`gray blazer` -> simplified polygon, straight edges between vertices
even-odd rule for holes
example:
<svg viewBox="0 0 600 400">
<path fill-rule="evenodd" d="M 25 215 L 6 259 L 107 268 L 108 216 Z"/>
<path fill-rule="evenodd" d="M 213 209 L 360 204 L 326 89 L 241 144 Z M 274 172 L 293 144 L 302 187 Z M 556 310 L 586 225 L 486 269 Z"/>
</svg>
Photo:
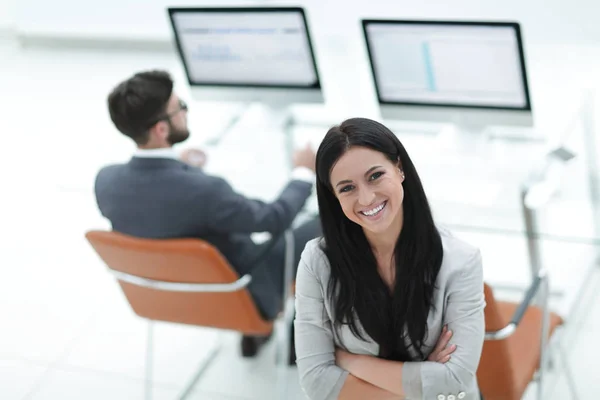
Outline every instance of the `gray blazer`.
<svg viewBox="0 0 600 400">
<path fill-rule="evenodd" d="M 428 317 L 428 334 L 422 350 L 426 356 L 431 353 L 445 324 L 454 332 L 451 342 L 458 346 L 447 364 L 425 361 L 407 362 L 403 364 L 402 385 L 407 399 L 474 400 L 479 398 L 476 376 L 484 339 L 484 301 L 482 262 L 479 250 L 452 236 L 448 231 L 440 230 L 444 254 L 434 293 L 433 307 Z M 354 336 L 346 324 L 336 330 L 332 329 L 334 301 L 327 296 L 327 287 L 330 271 L 328 260 L 320 247 L 320 238 L 308 243 L 302 255 L 296 282 L 296 305 L 295 334 L 297 361 L 302 389 L 311 400 L 336 400 L 349 372 L 335 365 L 335 347 L 344 348 L 352 353 L 376 356 L 380 353 L 378 344 L 370 339 L 365 342 Z M 365 338 L 369 338 L 362 328 Z"/>
<path fill-rule="evenodd" d="M 103 216 L 110 220 L 113 230 L 136 237 L 157 239 L 170 238 L 201 238 L 216 246 L 239 273 L 243 274 L 254 266 L 252 262 L 262 249 L 251 240 L 250 234 L 256 232 L 280 233 L 289 227 L 311 193 L 312 184 L 294 179 L 287 185 L 276 200 L 270 203 L 248 198 L 234 191 L 228 183 L 221 178 L 205 174 L 201 169 L 193 167 L 174 159 L 133 157 L 127 164 L 107 166 L 98 173 L 95 183 L 95 193 L 98 206 Z M 254 274 L 250 290 L 273 293 L 272 299 L 259 305 L 268 318 L 277 312 L 278 290 L 265 270 L 262 277 L 259 273 Z"/>
</svg>

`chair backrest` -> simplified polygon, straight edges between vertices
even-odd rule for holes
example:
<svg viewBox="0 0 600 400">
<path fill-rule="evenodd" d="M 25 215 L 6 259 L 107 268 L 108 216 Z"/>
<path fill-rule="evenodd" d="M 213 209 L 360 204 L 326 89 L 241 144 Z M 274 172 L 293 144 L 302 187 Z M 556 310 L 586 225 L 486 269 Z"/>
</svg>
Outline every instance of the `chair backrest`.
<svg viewBox="0 0 600 400">
<path fill-rule="evenodd" d="M 213 284 L 233 283 L 240 278 L 216 248 L 204 241 L 197 239 L 139 239 L 115 232 L 101 231 L 88 231 L 86 238 L 109 269 L 143 278 L 167 282 Z M 120 285 L 128 301 L 136 314 L 142 317 L 154 320 L 234 330 L 248 334 L 266 334 L 272 331 L 273 323 L 263 320 L 247 289 L 243 289 L 233 292 L 211 292 L 195 293 L 160 290 L 149 288 L 119 280 Z"/>
<path fill-rule="evenodd" d="M 477 373 L 478 384 L 481 392 L 485 398 L 495 399 L 498 398 L 507 399 L 520 398 L 520 396 L 515 397 L 511 392 L 515 385 L 514 369 L 512 364 L 513 361 L 510 355 L 507 339 L 502 340 L 485 340 L 483 347 L 483 351 Z M 486 305 L 485 312 L 485 328 L 487 332 L 500 330 L 509 323 L 502 314 L 491 289 L 486 283 L 484 287 Z M 503 393 L 506 395 L 500 396 L 497 395 Z"/>
</svg>

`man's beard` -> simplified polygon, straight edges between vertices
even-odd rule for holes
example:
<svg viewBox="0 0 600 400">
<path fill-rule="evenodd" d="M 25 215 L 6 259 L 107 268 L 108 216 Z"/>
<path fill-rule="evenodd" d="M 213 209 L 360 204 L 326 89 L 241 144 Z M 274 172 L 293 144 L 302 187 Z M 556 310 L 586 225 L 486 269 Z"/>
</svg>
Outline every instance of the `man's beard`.
<svg viewBox="0 0 600 400">
<path fill-rule="evenodd" d="M 178 129 L 171 126 L 169 134 L 167 138 L 167 141 L 172 145 L 183 142 L 189 138 L 190 134 L 189 130 L 187 129 Z"/>
</svg>

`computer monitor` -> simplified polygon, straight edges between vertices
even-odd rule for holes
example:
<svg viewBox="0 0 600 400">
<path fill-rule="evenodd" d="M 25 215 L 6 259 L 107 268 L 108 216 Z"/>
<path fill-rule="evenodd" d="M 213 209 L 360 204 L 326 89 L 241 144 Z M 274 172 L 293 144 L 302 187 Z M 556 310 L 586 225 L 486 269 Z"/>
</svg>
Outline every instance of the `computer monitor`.
<svg viewBox="0 0 600 400">
<path fill-rule="evenodd" d="M 304 10 L 298 7 L 285 7 L 277 8 L 263 7 L 201 8 L 167 8 L 178 50 L 194 98 L 198 100 L 234 102 L 260 102 L 280 109 L 297 103 L 323 103 L 324 101 L 310 34 Z"/>
<path fill-rule="evenodd" d="M 520 27 L 518 23 L 506 22 L 411 21 L 403 20 L 371 20 L 362 20 L 369 60 L 383 119 L 435 122 L 447 122 L 474 129 L 483 129 L 490 126 L 533 126 L 533 120 Z"/>
</svg>

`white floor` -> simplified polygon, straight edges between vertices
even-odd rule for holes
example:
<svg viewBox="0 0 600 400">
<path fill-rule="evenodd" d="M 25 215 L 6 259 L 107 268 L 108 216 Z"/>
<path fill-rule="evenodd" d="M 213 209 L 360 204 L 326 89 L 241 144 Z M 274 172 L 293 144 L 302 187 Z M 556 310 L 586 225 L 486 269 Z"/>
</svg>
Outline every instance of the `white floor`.
<svg viewBox="0 0 600 400">
<path fill-rule="evenodd" d="M 85 230 L 108 226 L 96 210 L 92 188 L 94 174 L 104 164 L 128 159 L 133 146 L 110 125 L 105 102 L 107 92 L 119 80 L 136 71 L 151 68 L 167 68 L 176 75 L 181 93 L 187 93 L 178 63 L 172 54 L 97 50 L 19 49 L 11 40 L 0 44 L 0 100 L 5 148 L 0 159 L 0 177 L 5 189 L 1 197 L 0 219 L 4 227 L 0 243 L 1 278 L 0 287 L 0 399 L 14 400 L 27 399 L 143 399 L 145 323 L 133 314 L 117 286 L 83 238 Z M 236 334 L 158 323 L 155 336 L 154 394 L 156 399 L 175 399 L 219 335 L 225 342 L 224 350 L 190 395 L 193 400 L 275 399 L 274 353 L 272 344 L 254 361 L 239 357 Z M 235 133 L 224 138 L 220 146 L 209 149 L 209 170 L 227 176 L 240 191 L 268 199 L 285 183 L 285 152 L 283 137 L 255 127 L 251 116 Z M 595 364 L 600 355 L 596 339 L 600 333 L 600 303 L 594 298 L 583 303 L 590 305 L 569 316 L 569 329 L 564 340 L 582 399 L 595 399 L 600 390 Z M 526 284 L 528 277 L 526 243 L 520 235 L 459 228 L 456 233 L 481 247 L 486 261 L 486 280 L 499 285 Z M 554 287 L 573 288 L 596 258 L 595 246 L 546 238 L 542 243 L 542 256 L 552 275 Z M 501 222 L 517 217 L 514 208 L 490 208 L 483 204 L 466 204 L 464 196 L 444 197 L 453 186 L 435 186 L 431 171 L 425 174 L 432 187 L 434 208 L 446 223 L 473 222 L 472 210 L 486 209 L 480 217 Z M 200 145 L 220 130 L 231 112 L 230 108 L 191 108 L 190 121 L 194 136 L 188 145 Z M 544 398 L 553 399 L 569 398 L 564 379 L 552 379 Z M 586 51 L 580 67 L 590 74 L 600 65 L 600 48 Z M 287 372 L 289 387 L 287 399 L 303 399 L 294 368 Z M 320 128 L 304 135 L 298 132 L 295 141 L 317 141 L 325 131 Z M 562 296 L 553 302 L 557 310 L 572 309 Z M 240 164 L 252 166 L 252 174 L 233 174 Z M 593 294 L 599 286 L 596 271 L 589 292 Z M 566 213 L 573 216 L 582 210 L 569 209 Z M 269 158 L 257 152 L 269 148 Z M 564 67 L 564 76 L 575 76 Z"/>
</svg>

